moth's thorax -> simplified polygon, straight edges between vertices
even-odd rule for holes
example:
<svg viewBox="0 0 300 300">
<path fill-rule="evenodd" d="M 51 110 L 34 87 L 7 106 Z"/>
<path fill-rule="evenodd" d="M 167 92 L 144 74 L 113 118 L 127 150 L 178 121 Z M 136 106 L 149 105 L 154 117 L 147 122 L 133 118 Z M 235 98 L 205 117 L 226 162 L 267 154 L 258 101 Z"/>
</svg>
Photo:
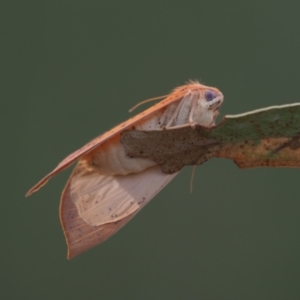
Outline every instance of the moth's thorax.
<svg viewBox="0 0 300 300">
<path fill-rule="evenodd" d="M 150 130 L 169 129 L 176 126 L 186 125 L 190 124 L 193 125 L 198 124 L 203 126 L 210 127 L 215 124 L 215 119 L 218 113 L 218 108 L 223 100 L 223 95 L 219 92 L 214 99 L 207 100 L 205 97 L 205 91 L 201 90 L 195 90 L 193 91 L 187 91 L 185 95 L 180 99 L 165 107 L 157 110 L 154 114 L 142 120 L 134 125 L 134 130 Z M 157 164 L 153 161 L 148 159 L 136 158 L 132 158 L 128 157 L 120 140 L 120 134 L 104 143 L 90 156 L 89 161 L 90 165 L 95 168 L 101 173 L 107 175 L 117 175 L 115 174 L 126 175 L 132 173 L 137 173 Z"/>
<path fill-rule="evenodd" d="M 203 92 L 196 90 L 187 92 L 185 96 L 179 101 L 170 105 L 166 108 L 164 113 L 161 119 L 161 123 L 168 128 L 171 127 L 191 124 L 197 124 L 208 127 L 213 126 L 216 117 L 218 113 L 215 109 L 211 109 L 211 106 L 217 104 L 216 109 L 222 103 L 223 99 L 222 94 L 218 95 L 215 101 L 208 102 L 204 97 Z"/>
</svg>

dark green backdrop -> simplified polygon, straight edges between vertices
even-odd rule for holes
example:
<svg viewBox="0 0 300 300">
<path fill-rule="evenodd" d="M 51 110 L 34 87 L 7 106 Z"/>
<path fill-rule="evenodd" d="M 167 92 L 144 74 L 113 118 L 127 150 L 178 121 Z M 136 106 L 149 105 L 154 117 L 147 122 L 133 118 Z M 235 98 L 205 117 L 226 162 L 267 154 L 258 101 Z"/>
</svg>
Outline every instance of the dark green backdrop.
<svg viewBox="0 0 300 300">
<path fill-rule="evenodd" d="M 32 185 L 54 167 L 65 156 L 99 134 L 129 117 L 128 109 L 141 100 L 166 93 L 189 79 L 200 79 L 203 83 L 218 87 L 226 97 L 220 114 L 235 114 L 263 107 L 300 101 L 299 83 L 300 23 L 300 1 L 200 1 L 47 1 L 2 1 L 0 5 L 1 51 L 1 164 L 1 216 L 0 299 L 300 299 L 300 234 L 300 194 L 299 189 L 300 169 L 267 169 L 239 170 L 230 160 L 212 160 L 197 168 L 193 193 L 189 194 L 190 168 L 185 168 L 151 203 L 117 234 L 103 244 L 71 261 L 66 261 L 66 247 L 58 216 L 59 197 L 70 171 L 65 171 L 32 197 L 24 199 L 24 194 Z"/>
</svg>

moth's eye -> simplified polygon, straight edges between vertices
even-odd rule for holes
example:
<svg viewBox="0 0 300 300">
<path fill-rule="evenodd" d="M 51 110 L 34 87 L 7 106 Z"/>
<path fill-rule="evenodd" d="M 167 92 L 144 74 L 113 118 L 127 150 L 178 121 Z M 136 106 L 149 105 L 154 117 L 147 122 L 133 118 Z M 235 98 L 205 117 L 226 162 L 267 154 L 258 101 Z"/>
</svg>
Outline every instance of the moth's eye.
<svg viewBox="0 0 300 300">
<path fill-rule="evenodd" d="M 212 101 L 216 96 L 215 92 L 213 91 L 209 91 L 211 90 L 205 92 L 205 97 L 207 101 Z"/>
</svg>

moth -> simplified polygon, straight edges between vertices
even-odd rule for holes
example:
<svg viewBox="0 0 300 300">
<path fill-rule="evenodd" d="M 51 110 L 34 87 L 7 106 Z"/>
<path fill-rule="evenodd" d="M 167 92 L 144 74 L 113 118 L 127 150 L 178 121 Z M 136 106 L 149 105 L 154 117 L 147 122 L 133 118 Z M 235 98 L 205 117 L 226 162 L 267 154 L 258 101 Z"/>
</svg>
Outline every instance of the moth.
<svg viewBox="0 0 300 300">
<path fill-rule="evenodd" d="M 149 159 L 139 158 L 130 158 L 126 153 L 120 140 L 122 132 L 129 130 L 167 130 L 188 124 L 193 126 L 197 124 L 208 127 L 215 125 L 215 120 L 218 114 L 218 110 L 223 101 L 223 95 L 217 88 L 205 86 L 196 81 L 191 81 L 184 85 L 177 87 L 167 95 L 147 100 L 142 103 L 155 99 L 165 98 L 149 108 L 99 136 L 61 161 L 55 169 L 48 174 L 29 190 L 26 196 L 30 195 L 45 185 L 50 178 L 70 166 L 74 161 L 78 161 L 62 193 L 60 205 L 60 219 L 68 246 L 68 260 L 104 241 L 115 233 L 123 226 L 136 214 L 162 189 L 179 173 L 165 174 L 155 162 Z"/>
</svg>

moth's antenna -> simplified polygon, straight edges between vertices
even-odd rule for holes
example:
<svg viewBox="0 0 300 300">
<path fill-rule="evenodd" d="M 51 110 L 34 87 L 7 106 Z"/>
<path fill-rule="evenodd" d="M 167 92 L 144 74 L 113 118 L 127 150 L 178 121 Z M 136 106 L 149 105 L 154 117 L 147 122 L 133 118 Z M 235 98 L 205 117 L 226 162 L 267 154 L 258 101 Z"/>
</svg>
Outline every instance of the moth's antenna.
<svg viewBox="0 0 300 300">
<path fill-rule="evenodd" d="M 160 96 L 148 99 L 145 100 L 140 102 L 130 109 L 129 112 L 131 112 L 141 105 L 149 102 L 163 98 L 169 96 L 167 95 L 162 95 L 164 96 Z"/>
<path fill-rule="evenodd" d="M 191 177 L 190 184 L 190 193 L 192 193 L 193 189 L 193 183 L 195 175 L 196 165 L 194 165 L 192 169 Z"/>
</svg>

